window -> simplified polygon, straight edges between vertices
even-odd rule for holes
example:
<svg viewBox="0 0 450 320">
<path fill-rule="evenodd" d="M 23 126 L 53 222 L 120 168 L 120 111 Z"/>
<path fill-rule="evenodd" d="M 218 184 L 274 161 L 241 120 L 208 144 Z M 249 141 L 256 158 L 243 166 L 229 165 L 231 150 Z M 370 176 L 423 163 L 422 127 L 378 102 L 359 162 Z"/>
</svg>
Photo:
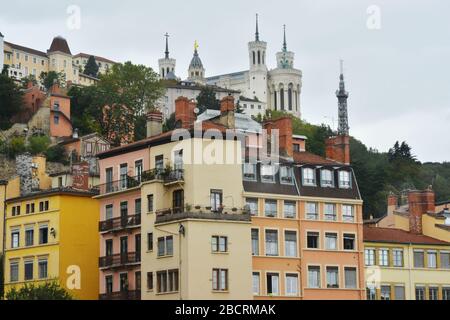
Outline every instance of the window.
<svg viewBox="0 0 450 320">
<path fill-rule="evenodd" d="M 246 200 L 246 204 L 248 207 L 252 216 L 254 216 L 258 215 L 258 199 L 248 198 Z"/>
<path fill-rule="evenodd" d="M 439 288 L 437 287 L 429 287 L 429 300 L 437 300 L 439 299 L 438 294 Z"/>
<path fill-rule="evenodd" d="M 450 269 L 450 252 L 440 252 L 440 256 L 441 266 L 442 269 Z"/>
<path fill-rule="evenodd" d="M 147 250 L 149 251 L 153 251 L 153 233 L 148 233 L 147 236 Z"/>
<path fill-rule="evenodd" d="M 49 201 L 43 201 L 39 203 L 39 208 L 40 212 L 47 211 L 49 210 Z"/>
<path fill-rule="evenodd" d="M 179 288 L 178 274 L 179 274 L 178 270 L 171 270 L 167 271 L 163 271 L 157 272 L 157 289 L 158 293 L 178 292 L 178 286 Z"/>
<path fill-rule="evenodd" d="M 285 184 L 292 185 L 294 182 L 293 168 L 292 167 L 282 166 L 280 168 L 280 182 L 281 184 Z"/>
<path fill-rule="evenodd" d="M 289 201 L 285 201 L 284 204 L 284 217 L 287 218 L 295 218 L 296 216 L 296 203 L 294 202 Z"/>
<path fill-rule="evenodd" d="M 442 300 L 444 300 L 449 301 L 450 299 L 450 287 L 443 287 L 442 290 Z"/>
<path fill-rule="evenodd" d="M 252 249 L 252 255 L 254 256 L 258 256 L 259 254 L 259 230 L 257 229 L 252 229 L 251 231 Z"/>
<path fill-rule="evenodd" d="M 307 235 L 307 248 L 312 249 L 318 249 L 319 247 L 319 233 L 317 232 L 308 232 Z"/>
<path fill-rule="evenodd" d="M 297 235 L 296 231 L 285 231 L 285 256 L 288 257 L 297 257 Z"/>
<path fill-rule="evenodd" d="M 12 216 L 18 216 L 20 215 L 21 207 L 19 206 L 13 206 L 12 209 Z"/>
<path fill-rule="evenodd" d="M 168 236 L 166 237 L 162 237 L 158 238 L 158 255 L 159 257 L 168 256 L 172 256 L 173 254 L 173 236 Z"/>
<path fill-rule="evenodd" d="M 252 280 L 253 294 L 256 295 L 260 295 L 260 274 L 257 272 L 253 272 L 252 276 Z"/>
<path fill-rule="evenodd" d="M 141 160 L 139 160 L 135 162 L 135 176 L 138 182 L 141 182 L 141 178 L 143 171 L 143 161 Z"/>
<path fill-rule="evenodd" d="M 25 275 L 24 277 L 25 281 L 32 280 L 33 278 L 33 261 L 25 261 L 24 264 Z"/>
<path fill-rule="evenodd" d="M 380 295 L 381 300 L 391 300 L 391 287 L 388 285 L 382 285 L 380 290 L 381 294 L 381 297 Z"/>
<path fill-rule="evenodd" d="M 244 163 L 243 168 L 243 170 L 244 180 L 249 181 L 256 181 L 256 164 L 246 163 Z"/>
<path fill-rule="evenodd" d="M 105 241 L 105 254 L 108 258 L 109 257 L 113 256 L 113 239 L 108 239 L 106 240 Z"/>
<path fill-rule="evenodd" d="M 140 215 L 141 213 L 141 199 L 135 199 L 135 215 Z"/>
<path fill-rule="evenodd" d="M 315 186 L 316 184 L 315 174 L 315 170 L 311 168 L 303 168 L 302 172 L 303 180 L 303 185 L 308 186 Z"/>
<path fill-rule="evenodd" d="M 179 289 L 179 273 L 178 269 L 174 270 L 169 270 L 168 273 L 168 291 L 171 292 L 177 292 Z"/>
<path fill-rule="evenodd" d="M 267 183 L 274 183 L 275 181 L 275 179 L 274 166 L 268 165 L 262 165 L 261 168 L 261 181 Z"/>
<path fill-rule="evenodd" d="M 327 289 L 328 288 L 339 288 L 339 274 L 338 267 L 326 267 Z"/>
<path fill-rule="evenodd" d="M 424 252 L 422 251 L 415 250 L 414 253 L 414 267 L 417 268 L 424 268 Z"/>
<path fill-rule="evenodd" d="M 178 150 L 174 152 L 174 170 L 178 171 L 183 170 L 183 150 Z"/>
<path fill-rule="evenodd" d="M 427 255 L 428 268 L 437 268 L 437 252 L 433 251 L 429 251 L 428 250 Z"/>
<path fill-rule="evenodd" d="M 215 291 L 227 291 L 228 289 L 228 270 L 226 269 L 213 269 L 212 278 L 212 289 Z"/>
<path fill-rule="evenodd" d="M 298 275 L 296 274 L 286 274 L 286 285 L 285 283 L 286 289 L 285 289 L 287 297 L 288 296 L 298 296 L 298 286 L 299 288 L 298 281 Z"/>
<path fill-rule="evenodd" d="M 43 225 L 39 227 L 39 244 L 47 244 L 48 242 L 48 227 L 47 225 Z"/>
<path fill-rule="evenodd" d="M 275 273 L 267 273 L 266 277 L 267 281 L 267 294 L 270 295 L 279 295 L 279 275 Z"/>
<path fill-rule="evenodd" d="M 173 193 L 173 209 L 177 212 L 181 212 L 183 209 L 184 211 L 184 190 L 175 190 Z"/>
<path fill-rule="evenodd" d="M 147 289 L 148 291 L 152 291 L 154 287 L 153 286 L 154 281 L 153 280 L 153 272 L 147 272 Z"/>
<path fill-rule="evenodd" d="M 313 203 L 310 202 L 306 203 L 306 218 L 309 220 L 318 220 L 319 218 L 318 208 L 318 204 L 317 203 Z"/>
<path fill-rule="evenodd" d="M 346 267 L 344 268 L 345 284 L 345 288 L 352 289 L 356 289 L 357 287 L 357 269 L 353 267 Z"/>
<path fill-rule="evenodd" d="M 339 171 L 339 188 L 348 189 L 351 187 L 351 175 L 349 171 Z"/>
<path fill-rule="evenodd" d="M 59 124 L 59 115 L 54 115 L 54 124 L 57 125 Z"/>
<path fill-rule="evenodd" d="M 375 265 L 375 250 L 373 249 L 365 249 L 365 265 L 367 266 L 371 266 Z"/>
<path fill-rule="evenodd" d="M 275 200 L 265 200 L 265 216 L 268 217 L 276 217 L 277 215 L 277 201 Z"/>
<path fill-rule="evenodd" d="M 336 233 L 325 233 L 325 246 L 326 250 L 337 250 L 337 237 L 338 237 Z"/>
<path fill-rule="evenodd" d="M 344 250 L 354 250 L 356 249 L 355 242 L 355 235 L 353 234 L 344 234 L 343 237 L 343 246 Z"/>
<path fill-rule="evenodd" d="M 401 249 L 394 249 L 393 252 L 393 266 L 396 267 L 403 267 L 403 250 Z"/>
<path fill-rule="evenodd" d="M 34 228 L 32 227 L 27 227 L 25 231 L 25 246 L 33 246 L 34 244 Z"/>
<path fill-rule="evenodd" d="M 214 212 L 218 212 L 223 209 L 222 203 L 223 201 L 223 194 L 222 190 L 211 190 L 210 192 L 211 210 Z"/>
<path fill-rule="evenodd" d="M 319 288 L 321 287 L 320 274 L 320 267 L 318 266 L 309 266 L 308 269 L 308 287 L 311 288 Z"/>
<path fill-rule="evenodd" d="M 278 256 L 278 231 L 276 230 L 267 230 L 265 231 L 266 249 L 266 255 L 269 256 Z"/>
<path fill-rule="evenodd" d="M 342 205 L 342 218 L 344 222 L 353 222 L 355 221 L 354 212 L 354 206 L 350 205 Z"/>
<path fill-rule="evenodd" d="M 394 289 L 395 300 L 405 300 L 405 287 L 402 285 L 396 285 Z"/>
<path fill-rule="evenodd" d="M 376 300 L 376 288 L 374 286 L 370 286 L 366 288 L 366 296 L 367 300 Z"/>
<path fill-rule="evenodd" d="M 113 291 L 113 276 L 111 275 L 109 276 L 105 276 L 105 289 L 107 294 L 111 294 Z"/>
<path fill-rule="evenodd" d="M 154 196 L 152 195 L 147 195 L 147 200 L 148 206 L 147 211 L 148 209 L 148 213 L 152 213 L 154 210 Z"/>
<path fill-rule="evenodd" d="M 110 220 L 113 219 L 113 206 L 111 203 L 110 205 L 106 205 L 105 210 L 105 218 L 106 220 Z"/>
<path fill-rule="evenodd" d="M 17 262 L 11 262 L 10 265 L 10 282 L 18 282 L 19 278 L 19 263 Z"/>
<path fill-rule="evenodd" d="M 164 157 L 163 155 L 159 155 L 155 157 L 155 167 L 156 171 L 160 173 L 163 172 L 164 168 Z"/>
<path fill-rule="evenodd" d="M 425 287 L 421 286 L 416 286 L 415 288 L 415 292 L 416 300 L 425 300 Z"/>
<path fill-rule="evenodd" d="M 335 221 L 337 220 L 336 209 L 336 205 L 334 204 L 325 204 L 324 207 L 324 212 L 325 220 L 330 221 Z"/>
<path fill-rule="evenodd" d="M 18 229 L 13 229 L 11 233 L 11 248 L 18 248 L 20 245 L 20 230 Z"/>
<path fill-rule="evenodd" d="M 43 259 L 38 261 L 38 273 L 39 279 L 46 279 L 48 276 L 48 261 L 47 259 Z"/>
<path fill-rule="evenodd" d="M 332 187 L 334 186 L 333 171 L 325 169 L 321 170 L 321 186 L 324 187 Z"/>
<path fill-rule="evenodd" d="M 389 266 L 389 250 L 387 249 L 380 249 L 379 252 L 379 265 L 382 266 Z"/>
<path fill-rule="evenodd" d="M 127 182 L 128 174 L 128 166 L 126 163 L 120 165 L 120 185 L 121 189 L 126 189 L 128 184 Z"/>
<path fill-rule="evenodd" d="M 213 235 L 211 244 L 212 248 L 212 252 L 219 252 L 223 253 L 228 251 L 228 244 L 227 237 L 221 236 L 214 236 Z"/>
</svg>

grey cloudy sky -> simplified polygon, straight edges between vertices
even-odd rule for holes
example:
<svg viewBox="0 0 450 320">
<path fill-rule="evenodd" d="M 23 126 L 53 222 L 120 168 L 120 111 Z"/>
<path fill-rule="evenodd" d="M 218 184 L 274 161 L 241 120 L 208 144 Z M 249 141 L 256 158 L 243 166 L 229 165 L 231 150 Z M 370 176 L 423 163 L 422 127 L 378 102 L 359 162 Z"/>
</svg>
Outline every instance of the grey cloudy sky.
<svg viewBox="0 0 450 320">
<path fill-rule="evenodd" d="M 177 75 L 185 78 L 192 54 L 194 41 L 199 40 L 200 54 L 209 76 L 248 69 L 247 42 L 254 37 L 254 14 L 260 13 L 261 38 L 268 42 L 268 65 L 275 68 L 275 54 L 282 46 L 282 25 L 287 24 L 288 48 L 296 53 L 296 67 L 303 70 L 302 112 L 305 119 L 313 123 L 333 123 L 331 119 L 337 117 L 337 101 L 334 93 L 338 85 L 339 59 L 344 59 L 347 88 L 350 92 L 349 106 L 351 134 L 369 146 L 382 151 L 388 150 L 396 140 L 406 140 L 421 161 L 450 161 L 450 88 L 449 84 L 450 66 L 450 2 L 446 0 L 287 0 L 283 1 L 263 0 L 238 0 L 216 1 L 197 0 L 139 1 L 86 1 L 82 0 L 60 1 L 41 0 L 36 2 L 17 0 L 0 9 L 0 30 L 5 36 L 5 40 L 44 51 L 49 48 L 52 36 L 61 35 L 67 38 L 73 53 L 86 52 L 121 61 L 129 60 L 156 68 L 158 59 L 164 54 L 164 32 L 171 33 L 171 55 L 177 59 Z M 72 31 L 66 26 L 68 5 L 78 5 L 81 10 L 81 29 Z M 379 6 L 381 15 L 381 29 L 372 30 L 367 27 L 367 9 L 373 5 Z"/>
</svg>

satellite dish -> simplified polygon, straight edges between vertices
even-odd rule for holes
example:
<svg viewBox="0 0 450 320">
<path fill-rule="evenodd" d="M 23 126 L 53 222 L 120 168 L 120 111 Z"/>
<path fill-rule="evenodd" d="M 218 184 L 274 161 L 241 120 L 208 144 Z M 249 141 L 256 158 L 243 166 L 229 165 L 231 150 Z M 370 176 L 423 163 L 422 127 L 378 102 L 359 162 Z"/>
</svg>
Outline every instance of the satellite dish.
<svg viewBox="0 0 450 320">
<path fill-rule="evenodd" d="M 194 111 L 195 114 L 197 114 L 201 111 L 200 110 L 199 108 L 195 108 Z"/>
</svg>

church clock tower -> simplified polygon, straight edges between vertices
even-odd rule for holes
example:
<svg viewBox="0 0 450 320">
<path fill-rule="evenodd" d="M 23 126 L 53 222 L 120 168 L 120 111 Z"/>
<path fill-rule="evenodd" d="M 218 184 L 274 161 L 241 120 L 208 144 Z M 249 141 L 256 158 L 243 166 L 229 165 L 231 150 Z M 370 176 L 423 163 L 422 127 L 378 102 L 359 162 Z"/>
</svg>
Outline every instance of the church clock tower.
<svg viewBox="0 0 450 320">
<path fill-rule="evenodd" d="M 256 27 L 255 40 L 248 43 L 249 53 L 249 62 L 250 64 L 248 88 L 246 95 L 249 98 L 256 98 L 262 102 L 267 102 L 267 73 L 268 71 L 266 63 L 266 59 L 267 43 L 260 40 L 259 27 L 258 15 L 256 15 Z"/>
</svg>

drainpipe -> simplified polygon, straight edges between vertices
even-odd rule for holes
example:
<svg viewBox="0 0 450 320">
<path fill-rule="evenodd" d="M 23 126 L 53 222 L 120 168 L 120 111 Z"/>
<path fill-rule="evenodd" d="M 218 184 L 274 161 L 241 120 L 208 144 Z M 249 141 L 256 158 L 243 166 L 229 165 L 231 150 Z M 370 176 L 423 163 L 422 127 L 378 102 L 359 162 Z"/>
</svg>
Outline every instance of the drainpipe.
<svg viewBox="0 0 450 320">
<path fill-rule="evenodd" d="M 3 238 L 2 247 L 2 267 L 1 265 L 2 271 L 2 282 L 3 290 L 3 294 L 0 298 L 4 298 L 5 290 L 5 274 L 6 268 L 5 270 L 6 260 L 6 211 L 7 207 L 6 202 L 7 187 L 8 183 L 7 182 L 4 186 L 4 206 L 3 211 L 4 209 L 3 221 L 2 240 Z"/>
</svg>

